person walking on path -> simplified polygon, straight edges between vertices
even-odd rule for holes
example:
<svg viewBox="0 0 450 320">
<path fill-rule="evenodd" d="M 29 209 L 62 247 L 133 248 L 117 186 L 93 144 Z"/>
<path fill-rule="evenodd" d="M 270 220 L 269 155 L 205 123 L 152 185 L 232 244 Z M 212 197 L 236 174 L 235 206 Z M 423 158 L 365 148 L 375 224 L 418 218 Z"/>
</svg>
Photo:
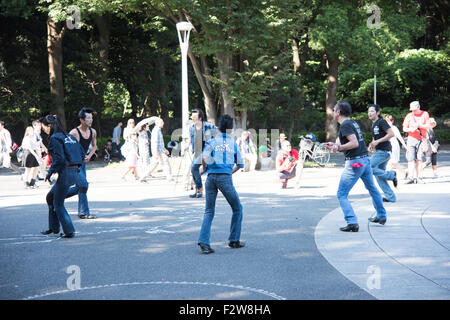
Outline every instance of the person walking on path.
<svg viewBox="0 0 450 320">
<path fill-rule="evenodd" d="M 161 130 L 164 125 L 164 121 L 159 118 L 155 121 L 155 125 L 152 131 L 151 136 L 152 161 L 148 169 L 140 179 L 140 182 L 143 182 L 157 167 L 159 163 L 165 172 L 167 181 L 172 182 L 173 181 L 171 168 L 168 157 L 169 152 L 164 146 L 164 141 L 163 136 Z"/>
<path fill-rule="evenodd" d="M 253 140 L 249 131 L 243 131 L 241 135 L 236 142 L 240 149 L 241 155 L 244 160 L 244 167 L 243 171 L 246 172 L 250 171 L 254 171 L 256 166 L 258 157 L 256 149 Z"/>
<path fill-rule="evenodd" d="M 232 174 L 244 167 L 244 164 L 238 147 L 233 138 L 228 134 L 233 128 L 233 118 L 227 115 L 223 115 L 219 120 L 219 129 L 220 133 L 215 137 L 206 142 L 204 150 L 202 154 L 202 164 L 208 174 L 205 185 L 206 191 L 206 205 L 198 243 L 203 254 L 213 253 L 214 251 L 210 246 L 210 237 L 211 225 L 214 217 L 216 200 L 219 189 L 231 207 L 233 212 L 231 222 L 228 246 L 232 248 L 242 248 L 246 244 L 240 241 L 242 218 L 242 206 L 238 195 L 234 187 L 232 179 Z"/>
<path fill-rule="evenodd" d="M 54 173 L 58 173 L 58 178 L 46 198 L 49 209 L 49 216 L 48 218 L 49 228 L 41 233 L 45 235 L 58 234 L 61 226 L 65 234 L 61 234 L 63 238 L 72 238 L 75 234 L 75 229 L 71 219 L 64 205 L 65 198 L 66 198 L 71 185 L 75 184 L 78 179 L 80 168 L 84 162 L 85 156 L 84 151 L 81 145 L 73 135 L 65 133 L 59 120 L 56 116 L 50 115 L 40 119 L 44 130 L 50 137 L 50 141 L 48 150 L 52 158 L 52 163 L 45 180 L 49 180 Z"/>
<path fill-rule="evenodd" d="M 131 133 L 135 132 L 134 130 L 135 126 L 135 122 L 134 119 L 130 118 L 127 122 L 127 125 L 124 129 L 123 133 L 123 137 L 125 141 L 125 143 L 129 141 Z"/>
<path fill-rule="evenodd" d="M 130 136 L 128 143 L 129 147 L 128 151 L 126 155 L 125 165 L 127 169 L 126 169 L 124 173 L 122 174 L 121 179 L 125 180 L 125 176 L 131 171 L 132 171 L 134 175 L 136 180 L 140 180 L 137 171 L 137 164 L 139 156 L 138 154 L 137 139 L 137 134 L 133 132 Z"/>
<path fill-rule="evenodd" d="M 150 156 L 150 145 L 149 130 L 149 126 L 150 125 L 146 124 L 141 127 L 141 128 L 139 132 L 138 139 L 138 152 L 139 156 L 138 165 L 140 175 L 147 171 L 148 167 L 149 166 L 151 161 Z"/>
<path fill-rule="evenodd" d="M 24 152 L 22 157 L 23 161 L 23 165 L 25 168 L 24 178 L 25 184 L 25 188 L 36 188 L 36 179 L 38 172 L 40 163 L 42 160 L 36 149 L 36 143 L 34 130 L 32 126 L 28 126 L 26 129 L 25 134 L 22 141 L 21 146 Z"/>
<path fill-rule="evenodd" d="M 191 118 L 194 122 L 189 129 L 189 144 L 193 153 L 193 159 L 191 167 L 191 171 L 192 175 L 196 188 L 196 192 L 189 197 L 194 198 L 201 198 L 203 195 L 203 186 L 201 177 L 200 172 L 200 167 L 202 163 L 201 156 L 202 158 L 202 152 L 206 142 L 213 136 L 215 136 L 217 132 L 217 127 L 211 124 L 204 120 L 204 115 L 201 109 L 193 109 L 192 112 Z"/>
<path fill-rule="evenodd" d="M 408 174 L 399 163 L 400 161 L 400 153 L 401 149 L 399 143 L 400 142 L 406 151 L 407 146 L 398 128 L 394 124 L 395 118 L 391 115 L 386 115 L 385 118 L 386 121 L 390 126 L 395 136 L 389 140 L 391 144 L 392 150 L 391 157 L 388 163 L 387 168 L 394 168 L 398 170 L 406 180 Z"/>
<path fill-rule="evenodd" d="M 42 152 L 43 152 L 48 155 L 48 150 L 46 146 L 44 145 L 43 140 L 41 136 L 41 130 L 42 132 L 41 124 L 39 120 L 35 120 L 32 122 L 33 130 L 34 128 L 35 137 L 34 141 L 36 145 L 35 144 L 35 149 L 37 153 L 40 157 L 41 158 L 39 171 L 38 172 L 37 180 L 44 180 L 44 178 L 46 174 L 46 168 L 42 160 Z"/>
<path fill-rule="evenodd" d="M 403 122 L 403 131 L 408 133 L 407 144 L 406 158 L 408 162 L 408 173 L 409 179 L 407 184 L 420 183 L 424 183 L 421 178 L 423 161 L 428 148 L 427 137 L 427 131 L 430 127 L 429 115 L 428 112 L 421 110 L 420 102 L 416 101 L 410 102 L 410 113 L 408 113 Z"/>
<path fill-rule="evenodd" d="M 20 175 L 22 175 L 22 173 L 18 167 L 14 164 L 11 162 L 12 142 L 11 135 L 9 131 L 5 128 L 5 124 L 4 121 L 0 120 L 0 165 L 6 168 L 10 168 L 11 169 Z"/>
<path fill-rule="evenodd" d="M 373 174 L 368 156 L 368 153 L 360 127 L 354 120 L 350 119 L 350 115 L 352 111 L 351 105 L 345 101 L 339 101 L 334 108 L 334 119 L 340 124 L 339 135 L 336 143 L 330 142 L 325 143 L 326 147 L 333 152 L 343 151 L 345 155 L 345 167 L 340 180 L 337 195 L 347 226 L 339 229 L 344 232 L 358 232 L 359 226 L 357 218 L 348 198 L 349 193 L 357 181 L 361 179 L 372 198 L 372 202 L 377 214 L 373 217 L 369 218 L 369 222 L 378 223 L 384 225 L 387 221 L 385 208 L 384 208 L 381 195 L 374 183 Z"/>
<path fill-rule="evenodd" d="M 78 194 L 78 216 L 82 219 L 95 219 L 96 215 L 90 214 L 87 195 L 88 187 L 89 186 L 86 175 L 86 166 L 97 149 L 97 134 L 95 129 L 91 128 L 93 121 L 93 109 L 89 108 L 82 108 L 78 114 L 80 125 L 69 132 L 71 133 L 81 145 L 86 155 L 82 165 L 81 164 L 80 173 L 76 185 L 71 187 L 66 197 L 71 197 Z"/>
<path fill-rule="evenodd" d="M 434 118 L 430 118 L 430 129 L 427 130 L 429 149 L 429 150 L 426 156 L 426 162 L 423 164 L 422 171 L 431 163 L 432 166 L 433 176 L 434 179 L 439 177 L 437 170 L 437 156 L 439 148 L 439 143 L 436 139 L 435 133 L 434 132 L 434 128 L 435 128 L 437 124 L 435 119 Z"/>
<path fill-rule="evenodd" d="M 389 179 L 393 181 L 394 187 L 397 187 L 398 181 L 396 177 L 396 171 L 386 171 L 386 167 L 389 160 L 392 149 L 390 139 L 394 137 L 394 133 L 388 123 L 382 118 L 380 105 L 370 103 L 368 111 L 368 116 L 372 123 L 372 134 L 373 138 L 371 143 L 369 145 L 369 151 L 374 152 L 371 157 L 370 161 L 373 173 L 379 185 L 385 196 L 383 199 L 384 202 L 396 202 L 396 198 L 395 194 L 388 183 Z"/>
</svg>

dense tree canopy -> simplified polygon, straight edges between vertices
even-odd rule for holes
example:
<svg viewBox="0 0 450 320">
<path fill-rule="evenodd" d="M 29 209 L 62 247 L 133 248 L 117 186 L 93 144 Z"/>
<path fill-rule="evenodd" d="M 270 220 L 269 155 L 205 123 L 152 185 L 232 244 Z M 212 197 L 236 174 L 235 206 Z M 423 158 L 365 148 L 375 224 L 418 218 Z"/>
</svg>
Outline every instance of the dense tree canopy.
<svg viewBox="0 0 450 320">
<path fill-rule="evenodd" d="M 0 118 L 20 136 L 31 120 L 50 112 L 58 114 L 68 127 L 75 126 L 77 110 L 85 105 L 97 110 L 95 126 L 101 136 L 109 136 L 117 119 L 136 118 L 156 115 L 166 119 L 166 133 L 181 126 L 181 58 L 175 23 L 186 20 L 193 24 L 189 54 L 189 108 L 199 107 L 204 109 L 209 120 L 214 122 L 221 113 L 234 116 L 238 127 L 281 129 L 290 135 L 305 130 L 325 131 L 329 140 L 336 135 L 336 126 L 329 113 L 336 101 L 344 98 L 351 102 L 356 112 L 365 112 L 374 95 L 374 74 L 377 74 L 377 101 L 381 106 L 402 115 L 411 100 L 418 100 L 435 117 L 446 119 L 450 113 L 449 88 L 450 69 L 448 20 L 449 4 L 444 0 L 387 1 L 325 0 L 293 1 L 289 0 L 56 0 L 0 0 Z M 373 9 L 379 8 L 379 17 Z"/>
</svg>

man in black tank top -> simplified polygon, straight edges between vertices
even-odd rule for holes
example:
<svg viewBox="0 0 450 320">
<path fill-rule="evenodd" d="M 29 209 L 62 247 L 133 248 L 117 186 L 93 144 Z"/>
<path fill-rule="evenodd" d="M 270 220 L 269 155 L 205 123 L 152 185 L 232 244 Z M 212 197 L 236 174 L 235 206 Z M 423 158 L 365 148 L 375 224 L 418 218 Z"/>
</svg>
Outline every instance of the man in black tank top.
<svg viewBox="0 0 450 320">
<path fill-rule="evenodd" d="M 78 216 L 82 219 L 95 219 L 97 216 L 90 214 L 87 196 L 88 184 L 86 176 L 86 165 L 90 160 L 96 151 L 97 147 L 96 139 L 97 135 L 95 129 L 91 128 L 93 120 L 93 109 L 89 108 L 82 108 L 78 114 L 80 125 L 69 132 L 80 142 L 86 154 L 84 162 L 80 169 L 80 173 L 78 177 L 76 185 L 71 187 L 68 192 L 67 198 L 77 194 L 79 199 L 78 204 Z"/>
<path fill-rule="evenodd" d="M 351 105 L 345 101 L 340 101 L 334 108 L 334 118 L 340 125 L 339 138 L 337 143 L 327 142 L 325 147 L 334 152 L 341 151 L 345 153 L 345 168 L 340 180 L 337 196 L 348 226 L 340 228 L 341 231 L 348 232 L 358 232 L 359 227 L 357 218 L 348 198 L 348 194 L 359 179 L 363 181 L 372 198 L 372 202 L 377 213 L 376 217 L 369 218 L 369 222 L 379 223 L 384 225 L 386 221 L 386 211 L 383 204 L 381 195 L 374 183 L 373 175 L 367 150 L 362 133 L 359 126 L 354 120 L 350 119 L 351 109 Z"/>
</svg>

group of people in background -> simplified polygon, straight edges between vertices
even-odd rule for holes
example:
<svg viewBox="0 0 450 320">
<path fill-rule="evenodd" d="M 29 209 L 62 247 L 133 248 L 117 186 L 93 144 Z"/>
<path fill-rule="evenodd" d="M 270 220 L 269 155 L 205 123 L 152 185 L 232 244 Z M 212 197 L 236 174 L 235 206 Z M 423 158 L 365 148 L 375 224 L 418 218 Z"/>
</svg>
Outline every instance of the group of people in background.
<svg viewBox="0 0 450 320">
<path fill-rule="evenodd" d="M 360 126 L 350 118 L 351 106 L 347 101 L 341 101 L 334 108 L 334 118 L 340 125 L 339 136 L 335 143 L 329 142 L 324 145 L 333 152 L 344 152 L 346 161 L 344 171 L 339 184 L 338 197 L 347 225 L 340 231 L 357 232 L 359 227 L 357 218 L 348 199 L 348 194 L 358 179 L 362 179 L 372 198 L 377 214 L 368 220 L 385 225 L 387 218 L 383 202 L 396 202 L 396 195 L 388 182 L 392 181 L 394 188 L 398 186 L 397 171 L 409 184 L 423 183 L 423 169 L 431 163 L 433 171 L 433 177 L 437 177 L 437 155 L 439 144 L 433 130 L 437 123 L 426 111 L 422 111 L 418 101 L 413 101 L 403 122 L 402 129 L 408 135 L 406 143 L 394 123 L 393 115 L 381 116 L 381 107 L 376 104 L 369 104 L 368 117 L 372 122 L 372 140 L 366 148 Z M 209 247 L 209 231 L 214 213 L 215 198 L 219 189 L 226 197 L 233 209 L 232 231 L 230 237 L 230 246 L 238 248 L 244 246 L 239 241 L 242 208 L 235 190 L 226 187 L 233 184 L 227 179 L 236 171 L 254 171 L 258 161 L 275 155 L 276 180 L 284 190 L 289 180 L 294 178 L 296 189 L 300 186 L 304 160 L 287 139 L 285 134 L 281 133 L 273 148 L 268 141 L 257 150 L 250 131 L 243 131 L 236 141 L 231 142 L 232 137 L 223 131 L 232 128 L 233 119 L 221 117 L 221 129 L 204 120 L 203 110 L 194 109 L 191 116 L 192 122 L 187 139 L 191 174 L 196 188 L 190 198 L 203 198 L 202 173 L 209 172 L 206 188 L 207 204 L 199 244 L 203 253 L 215 252 Z M 94 111 L 89 108 L 83 108 L 78 113 L 79 125 L 66 134 L 56 116 L 47 116 L 32 122 L 32 126 L 27 127 L 20 147 L 22 164 L 26 168 L 23 177 L 26 188 L 35 188 L 39 172 L 50 182 L 52 174 L 59 173 L 58 179 L 46 197 L 49 208 L 49 229 L 42 234 L 58 233 L 61 224 L 65 237 L 73 237 L 75 230 L 64 206 L 64 199 L 78 194 L 78 216 L 82 219 L 96 219 L 95 215 L 90 213 L 87 196 L 89 184 L 86 175 L 86 165 L 97 152 L 97 133 L 92 127 Z M 123 180 L 130 171 L 136 179 L 144 183 L 160 164 L 163 168 L 168 182 L 173 181 L 168 151 L 165 147 L 162 132 L 164 121 L 158 117 L 150 134 L 149 123 L 135 128 L 134 119 L 129 119 L 122 133 L 125 143 L 121 146 L 122 121 L 118 123 L 113 132 L 113 138 L 105 144 L 105 158 L 117 153 L 127 167 L 122 175 Z M 14 169 L 10 158 L 14 144 L 4 122 L 0 120 L 1 166 Z M 400 143 L 406 149 L 407 171 L 400 166 Z M 51 157 L 51 165 L 46 174 L 43 155 Z M 48 144 L 41 137 L 42 127 L 49 137 Z M 206 164 L 208 156 L 217 162 Z M 377 182 L 382 192 L 375 187 L 373 176 Z M 231 159 L 221 154 L 233 154 Z M 214 190 L 208 197 L 208 188 Z"/>
</svg>

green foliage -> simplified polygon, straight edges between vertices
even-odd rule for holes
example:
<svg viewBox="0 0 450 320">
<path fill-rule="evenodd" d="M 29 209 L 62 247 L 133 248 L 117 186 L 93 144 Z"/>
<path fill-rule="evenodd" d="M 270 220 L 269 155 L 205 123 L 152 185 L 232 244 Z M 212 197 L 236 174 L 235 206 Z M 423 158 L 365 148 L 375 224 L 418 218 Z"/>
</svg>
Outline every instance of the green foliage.
<svg viewBox="0 0 450 320">
<path fill-rule="evenodd" d="M 101 111 L 100 117 L 107 120 L 93 125 L 102 127 L 110 135 L 110 122 L 126 117 L 141 118 L 150 115 L 166 116 L 167 126 L 179 127 L 181 99 L 180 49 L 172 15 L 177 19 L 189 18 L 196 28 L 191 34 L 190 47 L 198 61 L 203 61 L 201 73 L 208 71 L 219 114 L 223 105 L 221 91 L 228 88 L 235 111 L 248 111 L 251 128 L 278 128 L 287 133 L 291 132 L 294 144 L 300 132 L 312 132 L 324 139 L 324 107 L 327 79 L 326 54 L 339 58 L 339 83 L 337 98 L 349 100 L 355 112 L 353 116 L 365 128 L 371 128 L 367 116 L 367 104 L 373 101 L 373 73 L 377 74 L 378 103 L 382 106 L 382 114 L 390 113 L 400 122 L 408 111 L 408 104 L 417 99 L 432 116 L 442 117 L 449 112 L 450 47 L 448 41 L 449 30 L 442 24 L 442 5 L 439 1 L 375 0 L 371 1 L 341 0 L 314 0 L 302 1 L 280 0 L 166 0 L 0 0 L 1 29 L 0 46 L 0 118 L 17 126 L 18 133 L 33 119 L 50 111 L 48 60 L 46 48 L 46 22 L 49 14 L 56 21 L 64 22 L 70 16 L 69 5 L 79 6 L 82 29 L 65 31 L 63 42 L 64 109 L 69 127 L 77 123 L 76 114 L 80 107 L 89 106 Z M 101 64 L 99 44 L 99 29 L 96 22 L 99 17 L 108 17 L 109 55 L 105 66 Z M 189 106 L 203 108 L 203 94 L 189 62 Z M 369 16 L 366 10 L 371 3 L 381 7 L 380 29 L 370 29 L 365 25 Z M 220 78 L 219 67 L 220 55 L 230 58 L 229 81 Z M 294 72 L 292 41 L 298 46 L 300 65 Z"/>
<path fill-rule="evenodd" d="M 446 128 L 448 129 L 434 129 L 435 134 L 436 136 L 436 140 L 438 140 L 441 145 L 446 144 L 450 144 L 450 129 Z"/>
</svg>

